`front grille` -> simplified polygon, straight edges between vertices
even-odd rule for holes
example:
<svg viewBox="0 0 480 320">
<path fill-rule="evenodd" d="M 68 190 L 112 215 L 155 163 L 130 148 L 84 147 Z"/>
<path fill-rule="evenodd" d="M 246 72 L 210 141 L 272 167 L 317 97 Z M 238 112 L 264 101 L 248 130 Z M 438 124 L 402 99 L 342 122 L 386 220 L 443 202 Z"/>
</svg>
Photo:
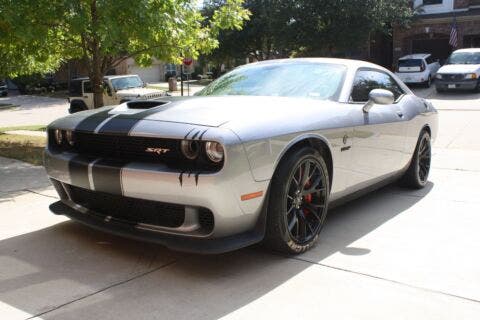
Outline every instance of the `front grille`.
<svg viewBox="0 0 480 320">
<path fill-rule="evenodd" d="M 465 79 L 465 75 L 461 74 L 446 74 L 442 76 L 443 79 L 447 81 L 461 81 Z"/>
<path fill-rule="evenodd" d="M 139 223 L 172 228 L 180 227 L 183 223 L 185 218 L 185 206 L 127 197 L 89 190 L 69 185 L 67 187 L 72 201 L 104 217 L 110 216 L 114 219 L 134 225 Z"/>
<path fill-rule="evenodd" d="M 155 138 L 124 136 L 118 136 L 76 132 L 75 137 L 76 142 L 73 148 L 75 152 L 85 155 L 97 157 L 110 158 L 129 161 L 141 161 L 169 163 L 173 164 L 179 161 L 184 161 L 179 148 L 179 144 L 178 140 Z M 160 149 L 164 150 L 168 149 L 169 151 L 165 153 L 147 152 L 147 149 L 151 150 Z"/>
</svg>

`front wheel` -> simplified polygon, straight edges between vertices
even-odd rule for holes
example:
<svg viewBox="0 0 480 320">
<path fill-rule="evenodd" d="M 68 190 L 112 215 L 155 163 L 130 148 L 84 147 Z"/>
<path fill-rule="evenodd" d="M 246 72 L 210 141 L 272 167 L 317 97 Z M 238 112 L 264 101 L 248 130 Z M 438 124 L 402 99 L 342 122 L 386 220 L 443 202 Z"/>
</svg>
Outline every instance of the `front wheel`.
<svg viewBox="0 0 480 320">
<path fill-rule="evenodd" d="M 403 184 L 408 187 L 419 189 L 423 188 L 427 183 L 431 165 L 431 138 L 429 133 L 424 129 L 421 133 L 416 147 L 409 167 L 402 180 Z"/>
<path fill-rule="evenodd" d="M 305 147 L 287 156 L 279 165 L 272 180 L 267 216 L 267 229 L 264 243 L 272 249 L 290 254 L 298 254 L 306 251 L 315 245 L 325 221 L 328 209 L 329 189 L 329 174 L 323 157 L 314 149 Z"/>
</svg>

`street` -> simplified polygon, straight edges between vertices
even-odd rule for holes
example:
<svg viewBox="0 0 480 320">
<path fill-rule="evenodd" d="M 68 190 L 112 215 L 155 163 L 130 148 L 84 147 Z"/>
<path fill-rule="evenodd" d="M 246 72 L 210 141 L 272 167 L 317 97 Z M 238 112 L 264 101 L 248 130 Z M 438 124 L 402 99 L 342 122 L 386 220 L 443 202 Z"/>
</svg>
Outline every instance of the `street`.
<svg viewBox="0 0 480 320">
<path fill-rule="evenodd" d="M 468 94 L 436 94 L 433 89 L 416 89 L 417 94 L 431 99 L 440 112 L 440 132 L 435 144 L 430 182 L 424 190 L 413 191 L 392 185 L 331 211 L 319 243 L 314 249 L 302 255 L 285 257 L 257 246 L 218 256 L 203 256 L 173 252 L 156 245 L 129 240 L 96 231 L 49 212 L 48 207 L 57 197 L 42 168 L 1 157 L 2 178 L 0 182 L 0 211 L 3 219 L 0 223 L 0 314 L 3 319 L 97 319 L 236 319 L 255 318 L 298 319 L 311 318 L 346 319 L 477 319 L 480 312 L 480 203 L 478 182 L 480 178 L 480 140 L 477 135 L 480 124 L 480 95 Z M 46 124 L 58 115 L 46 111 L 61 109 L 59 101 L 52 101 L 52 106 L 1 111 L 0 125 Z"/>
</svg>

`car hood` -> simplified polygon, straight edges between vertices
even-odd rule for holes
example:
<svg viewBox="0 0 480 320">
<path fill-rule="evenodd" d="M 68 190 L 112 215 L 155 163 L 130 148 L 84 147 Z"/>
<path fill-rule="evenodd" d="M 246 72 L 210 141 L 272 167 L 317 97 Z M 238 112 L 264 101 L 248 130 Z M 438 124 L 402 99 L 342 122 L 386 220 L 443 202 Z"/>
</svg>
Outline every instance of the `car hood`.
<svg viewBox="0 0 480 320">
<path fill-rule="evenodd" d="M 112 109 L 110 113 L 113 114 L 119 113 L 132 118 L 145 120 L 174 122 L 192 124 L 204 126 L 217 127 L 224 125 L 234 120 L 236 122 L 255 122 L 255 119 L 273 119 L 277 117 L 282 117 L 294 116 L 299 114 L 305 116 L 300 110 L 301 109 L 313 111 L 319 107 L 319 104 L 328 104 L 334 102 L 323 101 L 319 101 L 311 99 L 299 99 L 279 97 L 239 96 L 227 96 L 223 97 L 171 97 L 159 99 L 155 101 L 163 101 L 167 104 L 148 110 L 147 117 L 145 112 L 133 111 L 128 109 L 127 104 L 123 104 Z"/>
<path fill-rule="evenodd" d="M 163 91 L 155 89 L 147 88 L 139 87 L 141 88 L 135 88 L 120 90 L 116 91 L 117 95 L 126 97 L 129 96 L 136 96 L 134 97 L 149 95 L 159 93 L 163 93 Z"/>
<path fill-rule="evenodd" d="M 79 112 L 53 122 L 50 127 L 68 129 L 74 128 L 80 131 L 96 131 L 101 127 L 103 131 L 121 134 L 128 132 L 135 126 L 149 127 L 148 122 L 159 122 L 158 126 L 150 126 L 151 130 L 158 132 L 167 128 L 176 127 L 183 137 L 194 126 L 232 130 L 243 141 L 249 141 L 265 134 L 275 135 L 312 130 L 319 127 L 330 128 L 337 128 L 343 126 L 342 119 L 337 113 L 348 112 L 338 102 L 299 98 L 266 97 L 252 96 L 227 96 L 225 97 L 164 97 L 154 100 L 133 101 L 116 106 L 105 107 L 98 109 Z M 152 108 L 137 108 L 143 103 L 152 105 L 152 101 L 160 104 Z M 160 134 L 171 135 L 175 132 L 164 132 Z M 179 129 L 185 125 L 185 130 Z"/>
<path fill-rule="evenodd" d="M 480 65 L 470 65 L 460 64 L 456 64 L 454 65 L 446 65 L 442 67 L 438 70 L 438 73 L 443 74 L 453 74 L 474 73 L 479 72 L 480 68 Z"/>
</svg>

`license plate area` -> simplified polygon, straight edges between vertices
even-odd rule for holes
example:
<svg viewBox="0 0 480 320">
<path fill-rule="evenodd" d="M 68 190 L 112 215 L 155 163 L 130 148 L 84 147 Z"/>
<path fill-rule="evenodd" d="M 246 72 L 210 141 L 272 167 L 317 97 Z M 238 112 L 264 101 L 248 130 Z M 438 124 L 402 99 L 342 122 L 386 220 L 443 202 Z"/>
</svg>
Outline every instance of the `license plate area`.
<svg viewBox="0 0 480 320">
<path fill-rule="evenodd" d="M 456 88 L 456 84 L 449 84 L 448 87 L 450 89 L 455 89 Z"/>
</svg>

